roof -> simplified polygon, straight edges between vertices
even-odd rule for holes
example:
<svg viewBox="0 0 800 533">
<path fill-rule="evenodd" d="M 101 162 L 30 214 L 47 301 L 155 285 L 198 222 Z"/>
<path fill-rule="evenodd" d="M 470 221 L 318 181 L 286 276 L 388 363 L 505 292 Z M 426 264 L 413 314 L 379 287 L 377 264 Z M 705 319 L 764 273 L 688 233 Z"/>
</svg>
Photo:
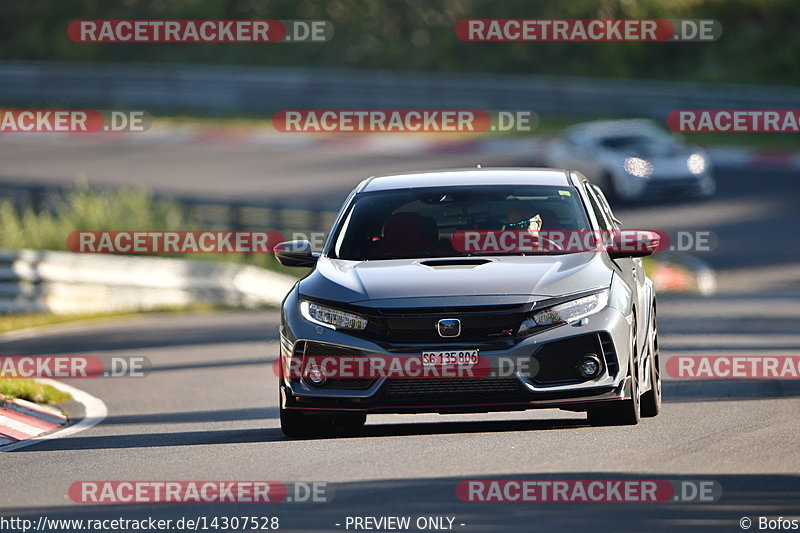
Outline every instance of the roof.
<svg viewBox="0 0 800 533">
<path fill-rule="evenodd" d="M 364 192 L 419 187 L 489 185 L 531 185 L 554 186 L 571 186 L 565 170 L 537 168 L 525 168 L 503 169 L 492 168 L 478 169 L 471 169 L 456 169 L 452 170 L 419 172 L 376 176 L 367 181 L 364 187 L 360 192 Z"/>
</svg>

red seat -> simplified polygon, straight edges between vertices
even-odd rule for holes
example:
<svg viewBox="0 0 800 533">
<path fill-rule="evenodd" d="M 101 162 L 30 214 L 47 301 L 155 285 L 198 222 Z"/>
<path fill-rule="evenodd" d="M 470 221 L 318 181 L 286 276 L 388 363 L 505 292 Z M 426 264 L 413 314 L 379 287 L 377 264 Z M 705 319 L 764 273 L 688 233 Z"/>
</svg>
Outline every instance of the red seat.
<svg viewBox="0 0 800 533">
<path fill-rule="evenodd" d="M 416 213 L 405 212 L 391 214 L 384 225 L 383 237 L 371 252 L 370 257 L 374 259 L 387 258 L 402 258 L 429 257 L 441 255 L 441 250 L 438 244 L 438 229 L 434 221 Z"/>
</svg>

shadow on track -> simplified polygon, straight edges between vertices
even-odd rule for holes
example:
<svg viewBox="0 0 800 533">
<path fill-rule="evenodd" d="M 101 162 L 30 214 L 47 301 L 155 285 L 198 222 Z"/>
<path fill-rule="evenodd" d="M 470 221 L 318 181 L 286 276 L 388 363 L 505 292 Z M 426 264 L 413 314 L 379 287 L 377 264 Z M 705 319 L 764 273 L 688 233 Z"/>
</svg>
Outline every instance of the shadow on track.
<svg viewBox="0 0 800 533">
<path fill-rule="evenodd" d="M 256 428 L 237 430 L 217 430 L 161 433 L 142 433 L 101 436 L 80 436 L 44 441 L 40 444 L 36 444 L 10 452 L 15 453 L 43 452 L 61 450 L 87 450 L 164 447 L 268 442 L 285 440 L 279 429 Z"/>
<path fill-rule="evenodd" d="M 109 416 L 103 420 L 102 425 L 117 424 L 143 424 L 176 423 L 217 422 L 248 420 L 273 419 L 278 417 L 278 407 L 264 407 L 260 408 L 228 409 L 197 411 L 119 415 Z"/>
<path fill-rule="evenodd" d="M 11 453 L 19 453 L 64 450 L 90 450 L 205 445 L 288 441 L 304 439 L 287 439 L 278 428 L 256 428 L 240 430 L 220 430 L 156 433 L 142 433 L 101 436 L 77 436 L 47 441 L 17 450 Z M 549 419 L 544 420 L 453 422 L 369 425 L 358 431 L 341 431 L 319 440 L 339 438 L 357 438 L 391 436 L 441 435 L 454 434 L 543 430 L 576 429 L 588 426 L 584 419 Z M 129 417 L 124 415 L 117 423 L 138 423 L 134 417 L 131 422 L 126 421 Z M 194 413 L 178 413 L 178 418 L 191 417 Z M 143 415 L 142 423 L 146 423 L 152 415 Z M 212 412 L 200 412 L 201 416 L 212 417 Z M 251 412 L 247 417 L 261 418 Z M 187 422 L 197 422 L 203 420 L 183 420 Z M 156 415 L 152 418 L 160 419 L 163 415 Z M 175 416 L 165 413 L 163 417 Z"/>
<path fill-rule="evenodd" d="M 782 379 L 784 380 L 773 379 L 753 380 L 735 379 L 725 380 L 692 379 L 676 381 L 663 381 L 663 399 L 665 403 L 703 402 L 710 401 L 766 400 L 780 398 L 793 398 L 800 397 L 800 380 Z"/>
<path fill-rule="evenodd" d="M 460 501 L 456 495 L 456 487 L 465 477 L 410 478 L 332 483 L 332 501 L 325 503 L 280 502 L 254 508 L 253 504 L 215 504 L 193 503 L 67 505 L 42 507 L 4 508 L 2 513 L 34 520 L 39 516 L 63 519 L 112 519 L 145 520 L 149 517 L 174 520 L 183 517 L 250 516 L 257 514 L 280 517 L 280 531 L 341 531 L 343 527 L 335 527 L 347 516 L 410 516 L 413 522 L 419 516 L 451 516 L 457 531 L 462 523 L 472 531 L 530 531 L 532 526 L 541 531 L 740 531 L 740 517 L 749 516 L 756 525 L 759 516 L 797 516 L 797 489 L 800 479 L 797 475 L 763 474 L 710 474 L 682 475 L 657 473 L 634 475 L 608 471 L 596 472 L 560 472 L 541 474 L 527 471 L 522 465 L 518 474 L 483 474 L 480 479 L 575 480 L 671 480 L 681 481 L 714 480 L 722 486 L 722 502 L 707 501 L 648 503 L 517 503 L 473 503 Z M 203 479 L 199 472 L 193 479 Z"/>
</svg>

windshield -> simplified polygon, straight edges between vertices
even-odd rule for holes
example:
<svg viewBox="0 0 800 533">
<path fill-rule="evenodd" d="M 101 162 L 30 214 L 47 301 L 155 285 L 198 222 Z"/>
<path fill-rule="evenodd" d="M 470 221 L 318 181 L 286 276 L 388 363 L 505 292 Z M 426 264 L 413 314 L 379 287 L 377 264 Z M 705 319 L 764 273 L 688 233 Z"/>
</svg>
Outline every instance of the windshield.
<svg viewBox="0 0 800 533">
<path fill-rule="evenodd" d="M 527 234 L 539 231 L 588 230 L 590 226 L 575 189 L 571 187 L 529 186 L 444 187 L 394 190 L 365 193 L 357 196 L 335 239 L 331 257 L 349 260 L 364 260 L 451 257 L 478 255 L 526 255 L 518 248 L 492 248 L 477 251 L 464 247 L 464 235 L 483 235 L 494 232 L 511 232 Z"/>
<path fill-rule="evenodd" d="M 651 150 L 674 150 L 679 148 L 679 144 L 673 139 L 664 135 L 638 134 L 630 135 L 618 135 L 603 137 L 598 142 L 602 147 L 614 150 L 626 151 Z"/>
</svg>

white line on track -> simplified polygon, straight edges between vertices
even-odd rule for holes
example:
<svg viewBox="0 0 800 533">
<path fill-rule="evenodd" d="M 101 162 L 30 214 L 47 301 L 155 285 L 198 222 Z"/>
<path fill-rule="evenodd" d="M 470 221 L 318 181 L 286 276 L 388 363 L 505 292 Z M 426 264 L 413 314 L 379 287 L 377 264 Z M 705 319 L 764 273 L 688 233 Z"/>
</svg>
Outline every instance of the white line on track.
<svg viewBox="0 0 800 533">
<path fill-rule="evenodd" d="M 51 379 L 37 379 L 38 382 L 53 386 L 72 395 L 73 399 L 83 405 L 85 410 L 85 416 L 78 423 L 46 435 L 5 445 L 0 447 L 0 452 L 7 452 L 48 440 L 64 437 L 75 434 L 90 428 L 101 422 L 107 416 L 107 407 L 103 401 L 79 389 Z"/>
</svg>

